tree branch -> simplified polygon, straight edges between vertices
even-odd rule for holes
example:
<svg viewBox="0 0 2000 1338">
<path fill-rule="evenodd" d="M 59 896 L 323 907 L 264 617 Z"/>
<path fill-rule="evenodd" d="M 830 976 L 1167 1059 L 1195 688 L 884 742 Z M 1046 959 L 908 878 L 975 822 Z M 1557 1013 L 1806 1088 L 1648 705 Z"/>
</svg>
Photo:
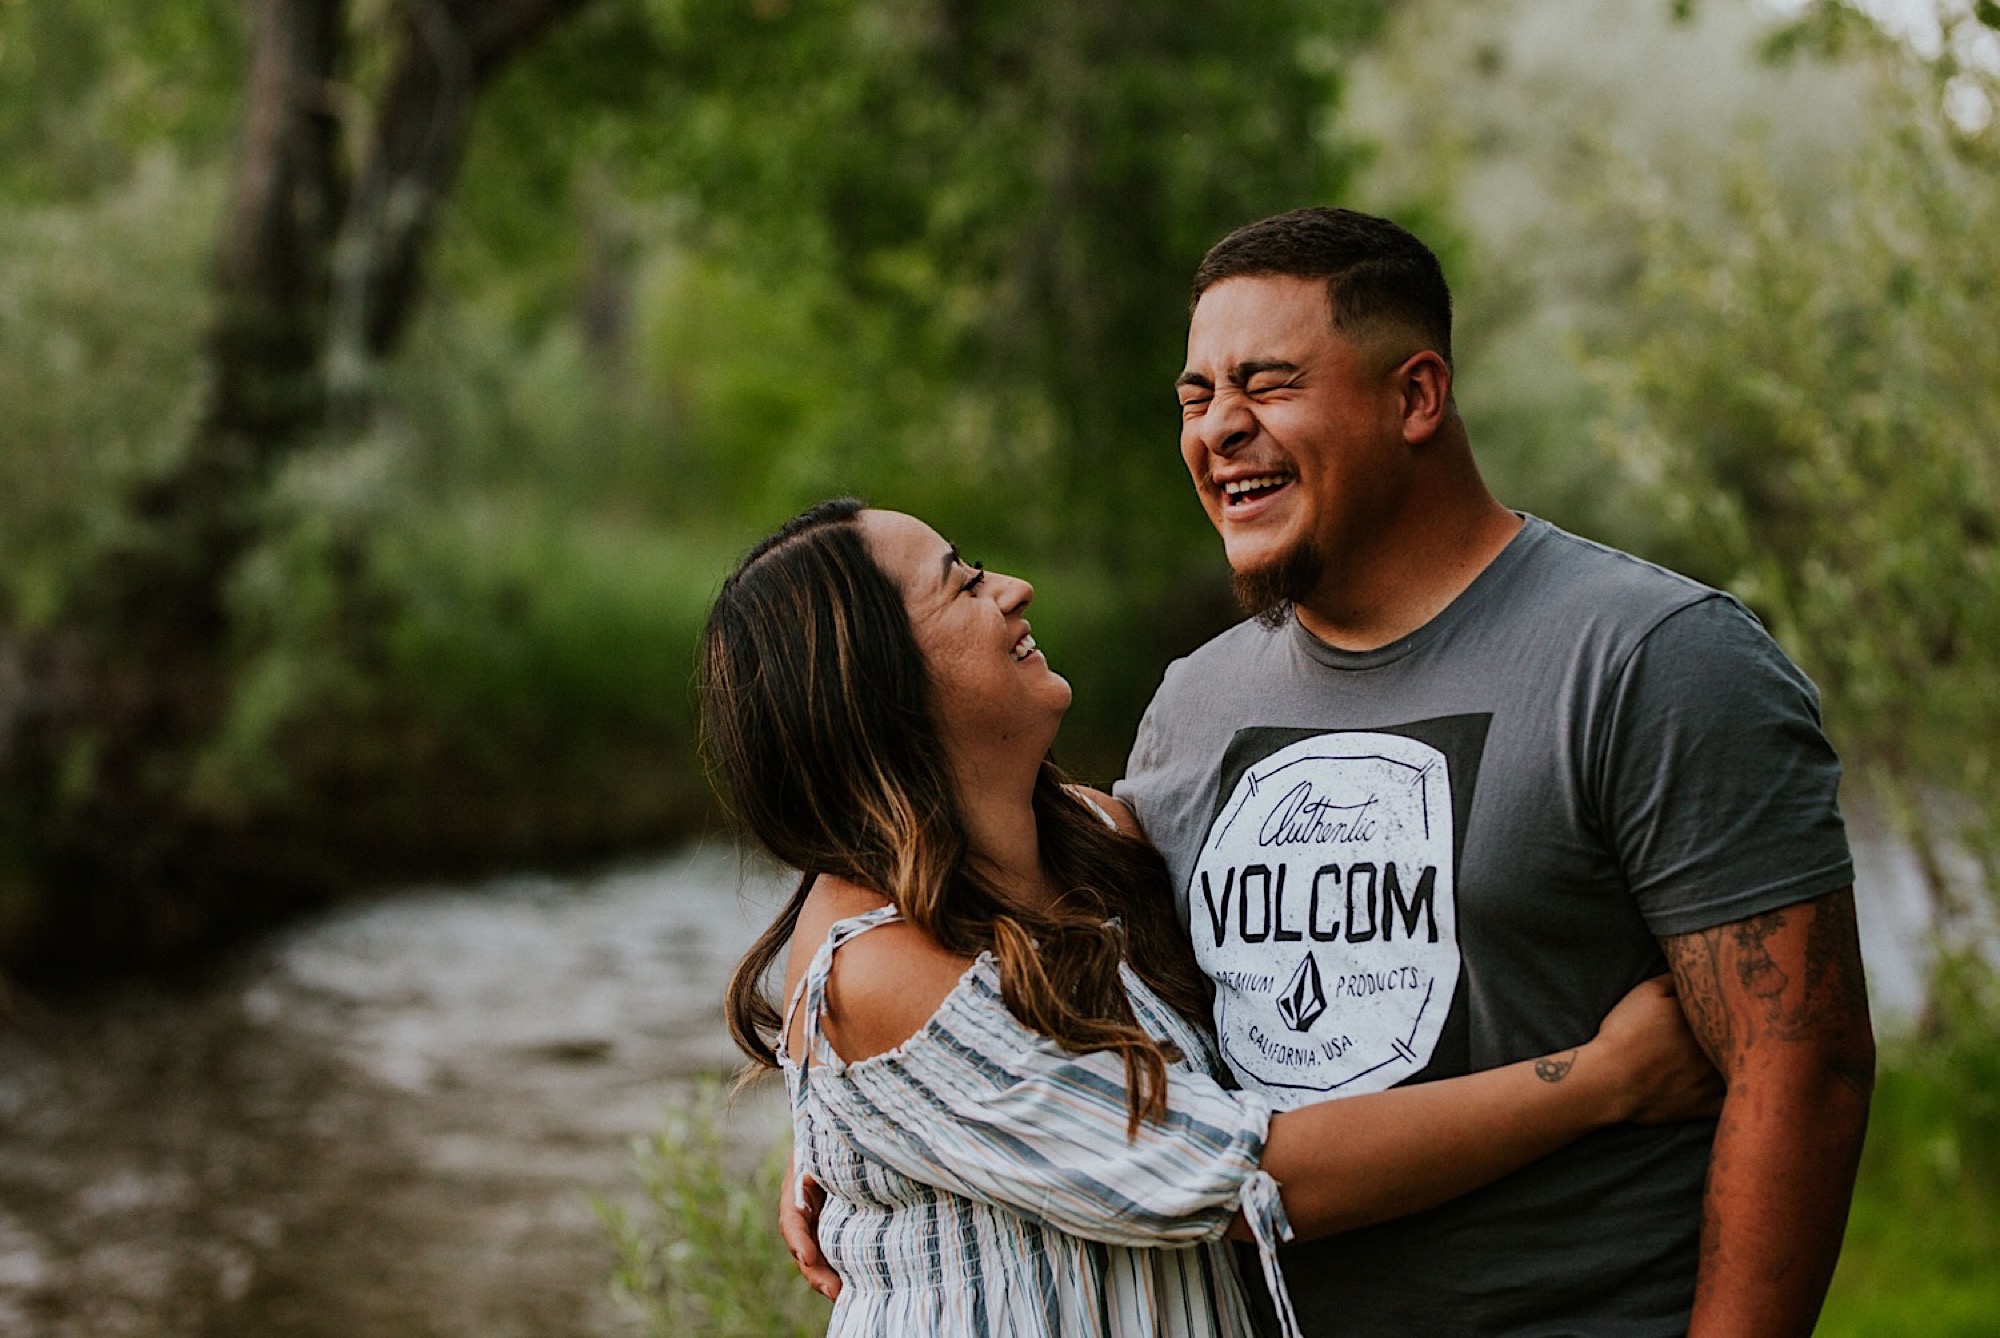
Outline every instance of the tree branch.
<svg viewBox="0 0 2000 1338">
<path fill-rule="evenodd" d="M 463 159 L 478 91 L 514 56 L 592 0 L 404 0 L 406 33 L 403 52 L 390 80 L 375 138 L 336 252 L 327 378 L 337 407 L 365 400 L 376 364 L 394 349 L 408 323 L 421 287 L 423 260 L 441 201 L 447 198 Z"/>
</svg>

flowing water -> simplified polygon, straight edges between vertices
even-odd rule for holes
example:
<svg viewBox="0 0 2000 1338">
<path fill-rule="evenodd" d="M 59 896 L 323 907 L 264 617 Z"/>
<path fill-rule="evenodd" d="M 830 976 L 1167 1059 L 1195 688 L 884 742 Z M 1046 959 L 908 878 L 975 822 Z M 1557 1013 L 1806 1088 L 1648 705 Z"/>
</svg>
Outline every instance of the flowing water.
<svg viewBox="0 0 2000 1338">
<path fill-rule="evenodd" d="M 583 880 L 511 879 L 473 889 L 419 890 L 338 910 L 250 949 L 194 980 L 130 986 L 81 1006 L 25 1009 L 0 1040 L 0 1334 L 61 1336 L 298 1335 L 306 1337 L 617 1334 L 627 1329 L 606 1284 L 612 1258 L 587 1194 L 631 1195 L 629 1139 L 658 1127 L 664 1103 L 684 1093 L 690 1078 L 732 1066 L 718 1002 L 727 971 L 784 890 L 770 874 L 711 849 L 652 866 Z M 775 1130 L 778 1105 L 768 1093 L 750 1098 L 744 1127 L 760 1138 Z"/>
<path fill-rule="evenodd" d="M 417 889 L 336 910 L 274 936 L 187 980 L 135 984 L 73 1004 L 14 1003 L 0 1029 L 0 1334 L 47 1338 L 265 1338 L 501 1338 L 628 1333 L 630 1322 L 608 1294 L 610 1253 L 587 1196 L 633 1197 L 628 1146 L 695 1077 L 733 1066 L 717 1003 L 729 967 L 785 891 L 776 875 L 709 848 L 647 866 L 583 879 L 513 878 L 464 889 Z M 1892 1026 L 1917 1006 L 1926 908 L 1905 856 L 1879 841 L 1860 840 L 1862 920 L 1878 1015 Z M 770 1087 L 747 1099 L 737 1127 L 748 1142 L 769 1139 L 779 1119 Z"/>
</svg>

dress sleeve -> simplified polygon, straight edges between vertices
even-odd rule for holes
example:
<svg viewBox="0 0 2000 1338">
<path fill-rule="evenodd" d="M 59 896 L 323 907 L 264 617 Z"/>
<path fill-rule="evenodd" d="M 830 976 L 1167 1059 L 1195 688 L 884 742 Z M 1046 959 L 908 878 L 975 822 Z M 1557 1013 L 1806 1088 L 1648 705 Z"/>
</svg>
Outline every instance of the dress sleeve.
<svg viewBox="0 0 2000 1338">
<path fill-rule="evenodd" d="M 1273 1182 L 1259 1168 L 1270 1112 L 1259 1096 L 1226 1090 L 1206 1075 L 1171 1068 L 1166 1115 L 1142 1122 L 1136 1136 L 1127 1140 L 1127 1083 L 1116 1053 L 1073 1054 L 1020 1024 L 1005 1007 L 988 964 L 973 968 L 927 1026 L 897 1050 L 851 1064 L 815 1064 L 812 1077 L 824 1114 L 846 1127 L 855 1147 L 914 1180 L 1018 1212 L 1079 1237 L 1122 1246 L 1186 1245 L 1219 1238 L 1240 1206 L 1261 1236 L 1288 1237 Z"/>
</svg>

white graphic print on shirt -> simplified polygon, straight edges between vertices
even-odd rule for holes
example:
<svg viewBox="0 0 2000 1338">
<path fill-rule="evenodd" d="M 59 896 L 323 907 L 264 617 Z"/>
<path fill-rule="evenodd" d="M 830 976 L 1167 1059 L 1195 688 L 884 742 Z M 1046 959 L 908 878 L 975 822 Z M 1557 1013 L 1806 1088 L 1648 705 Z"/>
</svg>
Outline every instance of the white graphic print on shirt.
<svg viewBox="0 0 2000 1338">
<path fill-rule="evenodd" d="M 1459 982 L 1455 823 L 1451 758 L 1431 743 L 1399 733 L 1343 731 L 1300 737 L 1244 767 L 1219 805 L 1189 883 L 1189 916 L 1198 959 L 1217 984 L 1216 1021 L 1221 1047 L 1240 1081 L 1282 1106 L 1298 1105 L 1330 1093 L 1353 1094 L 1387 1089 L 1425 1069 L 1445 1027 Z"/>
</svg>

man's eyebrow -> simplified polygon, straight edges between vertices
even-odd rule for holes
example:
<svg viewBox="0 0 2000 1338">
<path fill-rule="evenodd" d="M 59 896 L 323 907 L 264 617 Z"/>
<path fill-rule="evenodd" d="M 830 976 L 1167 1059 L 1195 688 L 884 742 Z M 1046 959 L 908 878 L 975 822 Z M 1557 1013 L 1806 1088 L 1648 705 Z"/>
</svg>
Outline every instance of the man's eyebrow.
<svg viewBox="0 0 2000 1338">
<path fill-rule="evenodd" d="M 1299 365 L 1290 361 L 1273 359 L 1247 361 L 1236 365 L 1229 374 L 1230 384 L 1240 387 L 1247 385 L 1250 380 L 1260 373 L 1275 372 L 1294 373 L 1300 370 Z M 1213 390 L 1213 382 L 1204 374 L 1190 370 L 1182 373 L 1175 382 L 1176 390 L 1189 386 L 1207 390 Z"/>
<path fill-rule="evenodd" d="M 1259 360 L 1240 363 L 1232 370 L 1230 379 L 1233 385 L 1245 386 L 1252 378 L 1261 373 L 1272 372 L 1296 372 L 1300 370 L 1298 364 L 1284 360 Z"/>
<path fill-rule="evenodd" d="M 945 554 L 939 578 L 940 583 L 948 582 L 951 578 L 955 567 L 961 562 L 961 554 L 956 544 L 949 546 Z"/>
</svg>

